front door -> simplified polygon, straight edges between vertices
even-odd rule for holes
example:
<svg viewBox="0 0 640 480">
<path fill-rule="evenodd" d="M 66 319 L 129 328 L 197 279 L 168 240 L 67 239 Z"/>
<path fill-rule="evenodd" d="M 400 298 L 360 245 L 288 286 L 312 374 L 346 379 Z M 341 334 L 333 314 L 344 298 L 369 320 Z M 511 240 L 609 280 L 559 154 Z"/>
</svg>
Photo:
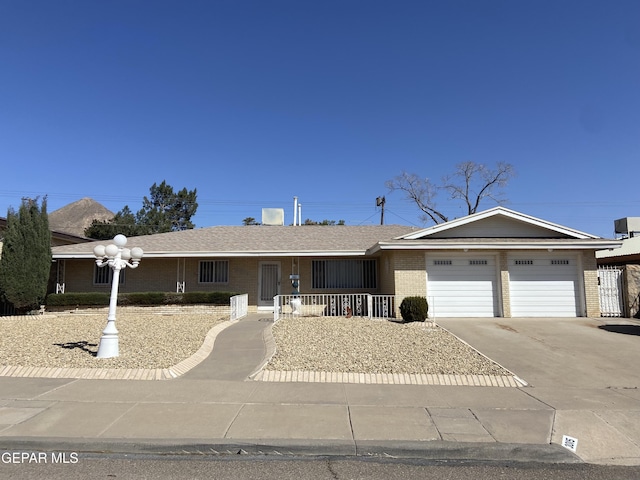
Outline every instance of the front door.
<svg viewBox="0 0 640 480">
<path fill-rule="evenodd" d="M 259 284 L 258 289 L 259 293 L 258 300 L 258 307 L 273 307 L 273 297 L 280 294 L 280 285 L 281 269 L 280 262 L 260 262 L 259 275 Z"/>
</svg>

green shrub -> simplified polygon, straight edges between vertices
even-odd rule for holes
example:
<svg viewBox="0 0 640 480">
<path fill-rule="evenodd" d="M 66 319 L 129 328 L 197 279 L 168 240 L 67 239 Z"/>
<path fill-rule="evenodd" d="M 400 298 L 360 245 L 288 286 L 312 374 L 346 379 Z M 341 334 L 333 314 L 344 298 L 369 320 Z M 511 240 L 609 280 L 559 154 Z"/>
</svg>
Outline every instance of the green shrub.
<svg viewBox="0 0 640 480">
<path fill-rule="evenodd" d="M 230 297 L 236 295 L 236 293 L 228 292 L 187 292 L 183 294 L 182 304 L 204 304 L 225 305 L 230 303 Z"/>
<path fill-rule="evenodd" d="M 400 312 L 402 317 L 405 322 L 424 321 L 428 318 L 428 304 L 426 298 L 421 296 L 413 296 L 409 297 L 405 297 L 401 303 L 400 307 Z"/>
<path fill-rule="evenodd" d="M 190 292 L 186 293 L 162 292 L 135 292 L 131 293 L 120 293 L 118 296 L 118 305 L 125 306 L 167 305 L 168 304 L 201 304 L 228 305 L 230 301 L 230 297 L 238 294 L 231 292 Z M 53 307 L 102 306 L 109 306 L 110 294 L 106 292 L 79 292 L 77 293 L 51 294 L 46 297 L 46 305 Z"/>
<path fill-rule="evenodd" d="M 46 297 L 46 306 L 55 306 L 59 307 L 66 306 L 108 306 L 110 297 L 110 293 L 100 292 L 90 292 L 86 293 L 75 293 L 55 294 L 51 294 Z"/>
<path fill-rule="evenodd" d="M 118 299 L 118 304 L 121 305 L 160 305 L 165 304 L 165 294 L 162 292 L 138 292 L 134 293 L 127 293 L 119 294 Z"/>
</svg>

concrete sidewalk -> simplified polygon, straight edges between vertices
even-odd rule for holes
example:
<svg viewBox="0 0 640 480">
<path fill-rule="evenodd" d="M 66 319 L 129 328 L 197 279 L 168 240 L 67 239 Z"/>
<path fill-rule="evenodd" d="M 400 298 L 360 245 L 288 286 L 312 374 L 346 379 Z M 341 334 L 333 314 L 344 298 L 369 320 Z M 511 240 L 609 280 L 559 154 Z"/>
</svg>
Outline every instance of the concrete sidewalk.
<svg viewBox="0 0 640 480">
<path fill-rule="evenodd" d="M 177 452 L 224 453 L 269 453 L 419 456 L 424 458 L 571 462 L 587 461 L 603 463 L 640 464 L 640 395 L 635 391 L 595 388 L 566 391 L 559 386 L 517 388 L 466 386 L 403 385 L 297 382 L 262 382 L 247 379 L 270 354 L 266 331 L 272 323 L 266 316 L 252 315 L 218 333 L 212 354 L 178 379 L 159 381 L 0 377 L 0 450 L 32 449 L 153 453 Z M 610 405 L 609 415 L 583 416 L 572 399 L 577 395 L 586 406 Z M 559 445 L 561 436 L 580 430 L 577 456 Z M 599 443 L 599 450 L 590 443 Z"/>
</svg>

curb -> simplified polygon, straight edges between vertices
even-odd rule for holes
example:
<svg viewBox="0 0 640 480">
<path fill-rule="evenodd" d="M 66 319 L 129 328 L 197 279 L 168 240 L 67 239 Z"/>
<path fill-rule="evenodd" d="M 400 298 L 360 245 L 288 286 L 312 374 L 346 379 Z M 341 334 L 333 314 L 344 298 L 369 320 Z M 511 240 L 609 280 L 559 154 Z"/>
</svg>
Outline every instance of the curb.
<svg viewBox="0 0 640 480">
<path fill-rule="evenodd" d="M 80 442 L 74 439 L 56 438 L 42 438 L 35 440 L 5 437 L 0 439 L 0 451 L 41 451 L 72 452 L 88 455 L 112 455 L 199 456 L 221 457 L 226 456 L 321 457 L 327 456 L 381 458 L 416 459 L 431 461 L 497 462 L 526 463 L 571 464 L 585 463 L 578 456 L 557 444 L 508 444 L 504 443 L 486 444 L 473 442 L 417 441 L 381 441 L 311 440 L 287 440 L 271 439 L 260 442 L 238 439 L 213 439 L 208 442 L 192 441 L 186 439 L 156 440 L 142 439 L 134 441 L 115 439 L 105 439 Z"/>
</svg>

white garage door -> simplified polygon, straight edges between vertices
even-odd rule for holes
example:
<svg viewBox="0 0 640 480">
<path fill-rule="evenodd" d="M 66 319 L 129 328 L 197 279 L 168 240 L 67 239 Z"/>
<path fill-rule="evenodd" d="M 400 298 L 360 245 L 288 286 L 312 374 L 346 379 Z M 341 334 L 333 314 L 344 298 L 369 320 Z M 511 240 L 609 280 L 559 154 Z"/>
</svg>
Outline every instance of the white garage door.
<svg viewBox="0 0 640 480">
<path fill-rule="evenodd" d="M 521 256 L 509 259 L 510 292 L 511 312 L 512 317 L 574 317 L 578 315 L 578 290 L 577 263 L 575 258 L 547 257 L 531 257 Z"/>
<path fill-rule="evenodd" d="M 489 256 L 483 257 L 453 257 L 444 258 L 429 258 L 427 262 L 428 290 L 427 295 L 430 301 L 430 314 L 434 317 L 496 317 L 496 280 L 497 276 L 495 259 Z"/>
</svg>

